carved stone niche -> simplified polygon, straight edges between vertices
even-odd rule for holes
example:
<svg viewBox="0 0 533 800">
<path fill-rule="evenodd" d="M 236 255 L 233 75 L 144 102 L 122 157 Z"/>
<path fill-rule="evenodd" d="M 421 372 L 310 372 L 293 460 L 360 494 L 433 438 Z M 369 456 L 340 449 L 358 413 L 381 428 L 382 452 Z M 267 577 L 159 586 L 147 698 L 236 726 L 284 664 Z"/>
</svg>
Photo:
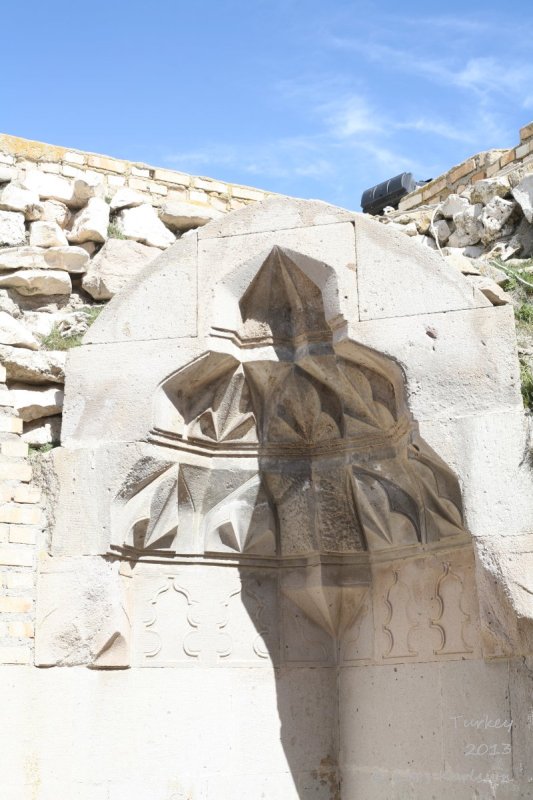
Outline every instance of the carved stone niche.
<svg viewBox="0 0 533 800">
<path fill-rule="evenodd" d="M 293 572 L 282 583 L 283 592 L 317 623 L 335 637 L 351 624 L 370 582 L 371 553 L 408 553 L 446 540 L 448 546 L 465 545 L 460 488 L 454 474 L 421 437 L 406 404 L 403 373 L 398 363 L 345 338 L 345 322 L 339 314 L 334 270 L 323 263 L 281 247 L 274 247 L 270 252 L 233 270 L 215 289 L 220 318 L 212 321 L 207 351 L 169 376 L 160 386 L 154 401 L 154 423 L 150 438 L 158 453 L 137 463 L 114 503 L 112 550 L 141 560 L 228 559 L 238 565 L 290 565 Z"/>
</svg>

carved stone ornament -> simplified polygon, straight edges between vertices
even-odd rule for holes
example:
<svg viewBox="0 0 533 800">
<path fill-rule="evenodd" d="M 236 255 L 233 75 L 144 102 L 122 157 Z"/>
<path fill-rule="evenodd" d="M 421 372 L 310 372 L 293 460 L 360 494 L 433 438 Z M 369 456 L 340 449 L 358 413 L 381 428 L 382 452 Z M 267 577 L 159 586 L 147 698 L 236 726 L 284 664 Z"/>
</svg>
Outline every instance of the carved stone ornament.
<svg viewBox="0 0 533 800">
<path fill-rule="evenodd" d="M 142 558 L 210 557 L 244 563 L 289 561 L 311 571 L 287 583 L 287 595 L 331 633 L 348 626 L 361 603 L 361 588 L 369 584 L 369 553 L 416 547 L 458 537 L 464 543 L 461 494 L 455 475 L 421 437 L 406 404 L 403 372 L 397 363 L 346 338 L 336 299 L 335 274 L 329 266 L 284 248 L 275 247 L 259 261 L 239 266 L 214 288 L 221 319 L 213 320 L 206 352 L 168 377 L 160 386 L 154 401 L 154 423 L 150 438 L 162 456 L 137 463 L 113 507 L 113 550 Z M 318 579 L 312 567 L 329 563 L 346 566 L 349 581 Z"/>
</svg>

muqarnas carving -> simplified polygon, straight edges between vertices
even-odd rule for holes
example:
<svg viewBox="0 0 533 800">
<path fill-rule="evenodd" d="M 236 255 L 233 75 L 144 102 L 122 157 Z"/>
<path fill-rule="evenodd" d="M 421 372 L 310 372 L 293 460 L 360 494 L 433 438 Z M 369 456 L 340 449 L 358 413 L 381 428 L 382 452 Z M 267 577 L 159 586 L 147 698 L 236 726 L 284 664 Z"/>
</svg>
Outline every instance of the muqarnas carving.
<svg viewBox="0 0 533 800">
<path fill-rule="evenodd" d="M 142 481 L 127 481 L 128 488 L 118 499 L 118 538 L 114 541 L 147 552 L 151 547 L 169 553 L 210 553 L 242 559 L 250 557 L 277 558 L 323 554 L 348 554 L 417 545 L 464 534 L 460 489 L 455 475 L 423 440 L 406 405 L 403 372 L 394 361 L 342 337 L 343 320 L 337 305 L 334 271 L 325 264 L 277 246 L 261 260 L 242 265 L 217 286 L 226 317 L 211 326 L 211 349 L 170 376 L 161 386 L 155 399 L 153 442 L 179 462 L 144 470 Z"/>
</svg>

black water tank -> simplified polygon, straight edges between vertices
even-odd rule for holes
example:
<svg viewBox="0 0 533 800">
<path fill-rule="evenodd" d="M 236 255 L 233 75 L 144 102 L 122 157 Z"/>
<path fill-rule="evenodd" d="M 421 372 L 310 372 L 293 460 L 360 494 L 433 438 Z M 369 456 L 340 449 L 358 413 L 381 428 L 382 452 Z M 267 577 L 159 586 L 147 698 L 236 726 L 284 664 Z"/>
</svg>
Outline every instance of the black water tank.
<svg viewBox="0 0 533 800">
<path fill-rule="evenodd" d="M 405 172 L 364 191 L 361 198 L 361 206 L 364 213 L 375 214 L 381 213 L 385 207 L 389 206 L 396 207 L 402 197 L 416 189 L 417 185 L 412 173 Z"/>
</svg>

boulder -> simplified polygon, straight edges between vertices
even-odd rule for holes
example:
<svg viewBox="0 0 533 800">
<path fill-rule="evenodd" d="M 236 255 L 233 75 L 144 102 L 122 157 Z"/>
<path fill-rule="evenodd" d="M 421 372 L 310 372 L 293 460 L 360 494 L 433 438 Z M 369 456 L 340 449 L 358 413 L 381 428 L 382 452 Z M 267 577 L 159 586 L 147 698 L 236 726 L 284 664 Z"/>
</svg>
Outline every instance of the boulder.
<svg viewBox="0 0 533 800">
<path fill-rule="evenodd" d="M 61 435 L 61 423 L 62 419 L 61 415 L 57 415 L 42 418 L 29 422 L 24 425 L 24 431 L 20 438 L 30 446 L 41 446 L 51 444 L 59 443 Z"/>
<path fill-rule="evenodd" d="M 3 275 L 0 274 L 0 287 L 11 288 L 15 289 L 20 294 L 25 296 L 40 295 L 69 295 L 72 290 L 72 286 L 70 276 L 66 272 L 59 270 L 24 269 Z"/>
<path fill-rule="evenodd" d="M 518 183 L 512 191 L 512 195 L 519 205 L 528 223 L 533 223 L 533 174 L 528 174 Z"/>
<path fill-rule="evenodd" d="M 41 218 L 47 221 L 56 222 L 62 229 L 67 228 L 71 220 L 72 215 L 68 207 L 63 203 L 57 200 L 46 200 L 43 204 L 43 213 Z"/>
<path fill-rule="evenodd" d="M 165 248 L 173 244 L 176 238 L 172 232 L 168 230 L 158 216 L 156 210 L 150 205 L 144 204 L 139 206 L 120 211 L 117 220 L 118 227 L 126 239 L 131 239 L 153 247 Z"/>
<path fill-rule="evenodd" d="M 94 299 L 101 300 L 110 299 L 118 292 L 149 263 L 160 255 L 161 251 L 157 248 L 144 245 L 134 241 L 110 238 L 105 244 L 89 265 L 88 270 L 82 281 L 82 286 Z"/>
<path fill-rule="evenodd" d="M 69 245 L 65 234 L 58 224 L 52 221 L 38 221 L 32 223 L 30 227 L 30 246 L 47 248 L 50 247 L 56 247 L 64 245 Z"/>
<path fill-rule="evenodd" d="M 4 311 L 0 311 L 0 345 L 10 345 L 17 348 L 21 347 L 36 351 L 39 347 L 39 343 L 28 329 L 24 325 L 20 320 L 16 319 Z M 0 357 L 0 363 L 3 363 L 1 359 Z"/>
<path fill-rule="evenodd" d="M 64 246 L 46 248 L 30 246 L 26 246 L 18 248 L 11 248 L 0 250 L 0 270 L 35 269 L 60 269 L 74 273 L 84 273 L 89 260 L 88 254 L 80 247 L 66 245 Z"/>
<path fill-rule="evenodd" d="M 469 206 L 469 202 L 467 198 L 461 196 L 456 194 L 450 194 L 442 204 L 440 210 L 442 216 L 447 219 L 453 219 L 454 215 L 463 211 Z"/>
<path fill-rule="evenodd" d="M 496 196 L 503 198 L 508 196 L 511 192 L 511 188 L 507 177 L 494 178 L 479 180 L 472 185 L 468 191 L 471 204 L 487 204 Z"/>
<path fill-rule="evenodd" d="M 76 209 L 85 206 L 91 198 L 103 195 L 103 185 L 100 177 L 96 175 L 85 175 L 84 178 L 77 178 L 73 183 L 71 196 L 67 203 L 68 206 Z"/>
<path fill-rule="evenodd" d="M 517 205 L 513 200 L 508 200 L 495 196 L 486 204 L 479 218 L 484 229 L 480 240 L 485 244 L 489 243 L 512 233 L 512 228 L 506 229 L 505 224 L 511 216 Z"/>
<path fill-rule="evenodd" d="M 481 236 L 483 232 L 483 227 L 479 219 L 481 215 L 483 208 L 482 204 L 470 205 L 462 211 L 454 215 L 453 220 L 455 226 L 455 230 L 451 235 L 448 242 L 450 247 L 463 247 L 476 244 L 481 240 Z"/>
<path fill-rule="evenodd" d="M 98 197 L 92 197 L 88 202 L 86 206 L 79 211 L 74 217 L 72 225 L 72 230 L 66 235 L 69 241 L 75 243 L 81 243 L 89 241 L 94 242 L 104 242 L 107 238 L 107 231 L 109 223 L 109 206 L 104 200 Z"/>
<path fill-rule="evenodd" d="M 222 216 L 222 213 L 210 208 L 206 208 L 194 205 L 189 203 L 177 201 L 168 201 L 162 205 L 159 212 L 159 216 L 162 222 L 173 230 L 182 232 L 205 225 L 213 219 Z M 397 223 L 401 220 L 395 220 Z"/>
<path fill-rule="evenodd" d="M 115 211 L 126 208 L 130 208 L 139 206 L 145 203 L 145 198 L 137 192 L 131 189 L 125 187 L 118 190 L 111 200 L 110 206 L 111 210 Z"/>
<path fill-rule="evenodd" d="M 14 384 L 10 389 L 9 394 L 15 408 L 20 416 L 25 422 L 61 413 L 64 393 L 58 386 L 32 386 L 25 384 Z"/>
<path fill-rule="evenodd" d="M 40 219 L 43 213 L 43 207 L 37 194 L 25 188 L 20 184 L 13 181 L 3 188 L 0 194 L 0 210 L 14 211 L 24 213 L 25 219 L 31 221 Z"/>
<path fill-rule="evenodd" d="M 36 169 L 27 170 L 23 183 L 25 187 L 35 193 L 42 199 L 55 199 L 68 204 L 72 196 L 72 185 L 70 181 L 63 177 L 58 175 L 46 173 Z"/>
<path fill-rule="evenodd" d="M 433 225 L 430 229 L 430 233 L 432 233 L 435 239 L 442 245 L 447 241 L 452 233 L 450 226 L 446 220 L 440 219 L 433 223 Z"/>
<path fill-rule="evenodd" d="M 26 239 L 25 218 L 23 213 L 20 212 L 0 211 L 0 245 L 15 246 L 20 245 L 25 243 Z"/>
<path fill-rule="evenodd" d="M 0 361 L 4 366 L 7 372 L 7 378 L 12 381 L 16 381 L 33 384 L 56 383 L 60 384 L 64 383 L 64 370 L 66 358 L 66 351 L 52 351 L 29 349 L 22 347 L 5 346 L 0 344 Z"/>
</svg>

